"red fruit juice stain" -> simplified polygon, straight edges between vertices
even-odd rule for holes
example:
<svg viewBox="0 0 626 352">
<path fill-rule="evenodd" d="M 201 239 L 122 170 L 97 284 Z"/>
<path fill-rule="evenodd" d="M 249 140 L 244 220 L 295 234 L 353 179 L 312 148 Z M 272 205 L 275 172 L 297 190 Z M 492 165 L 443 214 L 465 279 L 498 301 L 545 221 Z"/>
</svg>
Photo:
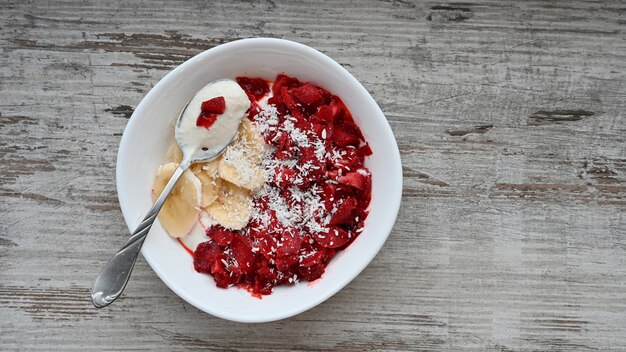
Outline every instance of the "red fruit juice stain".
<svg viewBox="0 0 626 352">
<path fill-rule="evenodd" d="M 184 249 L 193 257 L 194 255 L 194 251 L 193 251 L 184 244 L 180 238 L 177 238 L 177 240 Z"/>
</svg>

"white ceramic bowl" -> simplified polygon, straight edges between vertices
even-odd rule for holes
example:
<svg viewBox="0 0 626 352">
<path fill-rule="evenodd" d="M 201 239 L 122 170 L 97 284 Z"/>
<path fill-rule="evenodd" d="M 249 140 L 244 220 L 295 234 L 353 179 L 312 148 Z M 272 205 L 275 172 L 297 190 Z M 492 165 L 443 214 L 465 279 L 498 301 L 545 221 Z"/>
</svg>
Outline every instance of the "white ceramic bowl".
<svg viewBox="0 0 626 352">
<path fill-rule="evenodd" d="M 289 287 L 277 287 L 272 294 L 261 299 L 252 297 L 246 290 L 234 288 L 224 289 L 217 288 L 211 276 L 194 272 L 191 256 L 156 223 L 153 227 L 143 246 L 142 253 L 153 269 L 168 287 L 189 303 L 206 312 L 225 319 L 242 322 L 266 322 L 290 317 L 313 307 L 332 296 L 357 276 L 372 260 L 384 244 L 395 222 L 401 201 L 402 173 L 399 151 L 392 131 L 382 111 L 364 87 L 343 67 L 327 56 L 307 46 L 290 41 L 266 38 L 234 41 L 208 50 L 190 59 L 169 73 L 148 93 L 135 110 L 126 127 L 120 144 L 117 162 L 117 188 L 121 209 L 129 229 L 134 230 L 151 205 L 150 193 L 154 175 L 173 139 L 173 124 L 186 102 L 204 85 L 217 79 L 240 76 L 261 77 L 272 80 L 281 72 L 318 85 L 341 97 L 361 128 L 373 151 L 366 163 L 372 174 L 372 198 L 369 215 L 363 232 L 347 249 L 339 253 L 329 264 L 323 277 L 312 285 L 305 282 Z"/>
</svg>

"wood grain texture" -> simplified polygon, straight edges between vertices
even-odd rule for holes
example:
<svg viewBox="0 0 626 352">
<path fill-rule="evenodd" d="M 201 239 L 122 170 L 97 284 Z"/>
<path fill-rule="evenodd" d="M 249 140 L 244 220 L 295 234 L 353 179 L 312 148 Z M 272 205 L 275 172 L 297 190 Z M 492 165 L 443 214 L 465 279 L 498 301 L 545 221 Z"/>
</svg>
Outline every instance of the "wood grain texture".
<svg viewBox="0 0 626 352">
<path fill-rule="evenodd" d="M 626 6 L 623 2 L 579 1 L 524 2 L 475 0 L 470 3 L 370 1 L 281 2 L 277 1 L 217 2 L 147 1 L 138 3 L 91 1 L 27 2 L 0 0 L 0 350 L 87 350 L 348 351 L 444 351 L 448 350 L 521 351 L 626 350 Z M 268 324 L 248 325 L 224 321 L 199 312 L 172 293 L 140 258 L 124 298 L 102 311 L 90 306 L 88 290 L 101 266 L 128 235 L 118 205 L 114 179 L 117 147 L 128 118 L 147 91 L 171 69 L 201 51 L 235 39 L 259 36 L 286 38 L 308 44 L 330 55 L 355 75 L 375 97 L 392 125 L 402 154 L 405 186 L 398 222 L 380 254 L 353 283 L 322 305 L 288 320 Z"/>
</svg>

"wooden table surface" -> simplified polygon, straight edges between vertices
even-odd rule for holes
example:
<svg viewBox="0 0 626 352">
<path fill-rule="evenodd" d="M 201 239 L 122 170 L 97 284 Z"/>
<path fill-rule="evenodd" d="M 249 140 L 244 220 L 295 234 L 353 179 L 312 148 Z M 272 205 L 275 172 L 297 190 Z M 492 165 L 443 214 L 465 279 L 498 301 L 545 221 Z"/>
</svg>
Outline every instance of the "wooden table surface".
<svg viewBox="0 0 626 352">
<path fill-rule="evenodd" d="M 622 2 L 579 1 L 513 2 L 476 0 L 470 3 L 375 1 L 280 2 L 276 1 L 220 2 L 144 1 L 134 4 L 99 1 L 28 2 L 0 0 L 0 350 L 151 350 L 288 351 L 429 350 L 523 351 L 626 350 L 626 5 Z M 95 310 L 89 300 L 89 287 L 104 263 L 129 235 L 118 205 L 115 184 L 115 163 L 119 139 L 136 104 L 167 72 L 199 52 L 234 39 L 263 36 L 291 39 L 310 45 L 333 57 L 359 79 L 379 103 L 394 131 L 403 158 L 404 190 L 398 221 L 384 248 L 366 270 L 346 288 L 320 306 L 288 320 L 264 324 L 242 324 L 217 319 L 194 308 L 168 290 L 141 257 L 123 298 L 107 309 Z"/>
</svg>

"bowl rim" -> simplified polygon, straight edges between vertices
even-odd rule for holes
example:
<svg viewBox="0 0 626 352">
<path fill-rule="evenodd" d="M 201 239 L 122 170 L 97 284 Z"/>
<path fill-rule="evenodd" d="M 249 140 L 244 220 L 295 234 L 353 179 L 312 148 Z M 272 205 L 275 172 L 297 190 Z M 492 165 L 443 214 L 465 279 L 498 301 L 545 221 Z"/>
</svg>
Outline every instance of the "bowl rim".
<svg viewBox="0 0 626 352">
<path fill-rule="evenodd" d="M 269 322 L 288 318 L 306 311 L 325 301 L 337 293 L 353 280 L 367 267 L 380 251 L 390 234 L 396 222 L 401 203 L 403 178 L 400 154 L 395 137 L 386 117 L 367 89 L 348 71 L 333 59 L 321 52 L 304 44 L 284 39 L 259 37 L 253 38 L 241 39 L 222 44 L 206 50 L 187 60 L 169 72 L 151 88 L 136 107 L 125 128 L 118 148 L 116 167 L 116 187 L 121 210 L 127 226 L 131 232 L 140 220 L 130 218 L 130 212 L 125 210 L 127 202 L 125 200 L 128 196 L 121 191 L 122 185 L 122 167 L 125 156 L 130 147 L 132 130 L 138 128 L 138 119 L 133 117 L 141 114 L 147 101 L 160 90 L 160 86 L 166 86 L 177 79 L 179 73 L 207 56 L 218 55 L 222 52 L 250 45 L 282 45 L 302 52 L 333 67 L 341 74 L 341 78 L 349 81 L 351 86 L 371 104 L 384 118 L 384 129 L 380 132 L 394 142 L 393 152 L 385 156 L 392 159 L 397 170 L 393 174 L 397 175 L 396 180 L 389 180 L 387 191 L 397 195 L 393 204 L 389 204 L 389 222 L 385 225 L 384 236 L 380 236 L 374 250 L 367 253 L 367 260 L 362 261 L 348 274 L 343 276 L 329 289 L 298 307 L 285 311 L 280 311 L 275 314 L 254 318 L 232 314 L 212 308 L 186 294 L 186 290 L 171 281 L 168 276 L 164 275 L 158 271 L 152 263 L 157 259 L 146 253 L 145 247 L 140 251 L 152 269 L 167 287 L 188 303 L 202 311 L 223 319 L 239 322 L 252 323 Z"/>
</svg>

